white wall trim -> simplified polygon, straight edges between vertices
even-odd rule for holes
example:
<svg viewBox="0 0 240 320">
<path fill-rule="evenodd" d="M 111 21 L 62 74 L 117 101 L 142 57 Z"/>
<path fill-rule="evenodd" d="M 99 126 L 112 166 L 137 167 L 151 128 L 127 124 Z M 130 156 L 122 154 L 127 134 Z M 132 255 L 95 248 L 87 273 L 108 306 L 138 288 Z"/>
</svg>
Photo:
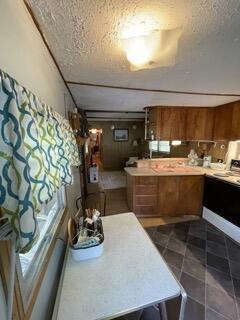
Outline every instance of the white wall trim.
<svg viewBox="0 0 240 320">
<path fill-rule="evenodd" d="M 240 228 L 236 226 L 230 222 L 205 207 L 203 207 L 203 218 L 205 219 L 216 227 L 234 240 L 240 243 Z"/>
</svg>

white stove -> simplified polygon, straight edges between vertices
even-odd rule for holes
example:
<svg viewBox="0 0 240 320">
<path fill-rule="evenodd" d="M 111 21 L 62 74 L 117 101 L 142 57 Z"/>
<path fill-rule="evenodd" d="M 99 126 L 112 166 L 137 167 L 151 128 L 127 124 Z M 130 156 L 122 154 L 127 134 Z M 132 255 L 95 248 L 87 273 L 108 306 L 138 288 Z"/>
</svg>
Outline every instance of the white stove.
<svg viewBox="0 0 240 320">
<path fill-rule="evenodd" d="M 224 172 L 226 179 L 221 180 L 219 179 L 214 179 L 214 177 L 206 177 L 204 190 L 203 211 L 203 218 L 210 222 L 229 236 L 236 241 L 240 243 L 240 218 L 239 214 L 240 210 L 240 187 L 238 183 L 240 183 L 240 160 L 231 160 L 230 171 Z M 231 181 L 234 180 L 234 183 Z"/>
<path fill-rule="evenodd" d="M 230 171 L 222 172 L 218 172 L 214 173 L 215 176 L 224 177 L 236 177 L 238 178 L 239 176 L 239 180 L 236 181 L 239 183 L 240 183 L 240 160 L 234 160 L 234 158 L 231 162 L 230 169 Z"/>
</svg>

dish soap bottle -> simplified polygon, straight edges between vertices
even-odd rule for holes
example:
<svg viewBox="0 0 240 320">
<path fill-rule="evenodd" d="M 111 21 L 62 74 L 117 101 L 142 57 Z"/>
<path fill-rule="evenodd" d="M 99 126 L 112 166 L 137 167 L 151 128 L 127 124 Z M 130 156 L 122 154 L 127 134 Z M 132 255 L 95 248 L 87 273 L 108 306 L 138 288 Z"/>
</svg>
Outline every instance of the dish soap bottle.
<svg viewBox="0 0 240 320">
<path fill-rule="evenodd" d="M 205 168 L 209 168 L 211 163 L 212 158 L 211 155 L 205 155 L 203 159 L 203 167 Z"/>
</svg>

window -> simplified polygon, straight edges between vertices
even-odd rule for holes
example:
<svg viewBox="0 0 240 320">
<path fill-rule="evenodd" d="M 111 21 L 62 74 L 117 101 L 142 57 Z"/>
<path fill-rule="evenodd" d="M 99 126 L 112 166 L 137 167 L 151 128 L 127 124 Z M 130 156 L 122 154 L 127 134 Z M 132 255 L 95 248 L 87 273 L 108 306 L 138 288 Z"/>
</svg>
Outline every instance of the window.
<svg viewBox="0 0 240 320">
<path fill-rule="evenodd" d="M 149 149 L 154 152 L 170 153 L 170 141 L 150 141 L 149 144 Z"/>
<path fill-rule="evenodd" d="M 19 258 L 17 264 L 20 281 L 20 285 L 23 297 L 26 304 L 33 288 L 33 284 L 37 278 L 42 265 L 54 234 L 62 215 L 63 210 L 65 203 L 65 199 L 64 188 L 61 188 L 55 195 L 52 199 L 48 204 L 44 205 L 41 211 L 37 217 L 40 234 L 38 239 L 36 243 L 28 253 L 24 254 L 19 254 Z"/>
</svg>

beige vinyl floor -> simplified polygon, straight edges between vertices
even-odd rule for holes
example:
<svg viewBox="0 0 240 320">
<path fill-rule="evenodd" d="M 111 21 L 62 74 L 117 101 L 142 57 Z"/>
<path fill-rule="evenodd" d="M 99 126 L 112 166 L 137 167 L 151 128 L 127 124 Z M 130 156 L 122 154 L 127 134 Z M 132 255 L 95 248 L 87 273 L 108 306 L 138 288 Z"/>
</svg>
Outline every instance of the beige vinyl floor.
<svg viewBox="0 0 240 320">
<path fill-rule="evenodd" d="M 126 188 L 126 175 L 124 171 L 99 171 L 99 182 L 100 188 L 102 188 L 104 190 Z"/>
</svg>

